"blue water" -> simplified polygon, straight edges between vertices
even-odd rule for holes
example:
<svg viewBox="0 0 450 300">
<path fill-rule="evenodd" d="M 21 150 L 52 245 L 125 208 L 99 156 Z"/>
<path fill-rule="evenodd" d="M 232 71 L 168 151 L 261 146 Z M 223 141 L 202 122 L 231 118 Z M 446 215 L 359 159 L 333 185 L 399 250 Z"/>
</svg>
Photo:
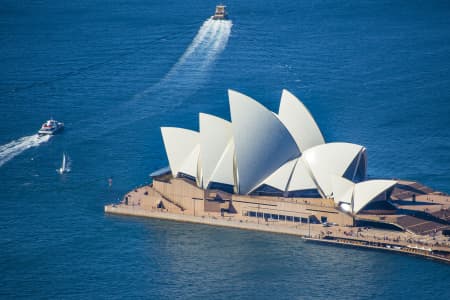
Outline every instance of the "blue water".
<svg viewBox="0 0 450 300">
<path fill-rule="evenodd" d="M 99 1 L 2 1 L 0 7 L 0 298 L 224 298 L 273 298 L 450 299 L 450 268 L 443 264 L 408 256 L 311 244 L 294 237 L 203 226 L 105 215 L 102 205 L 114 202 L 130 189 L 148 182 L 150 172 L 167 164 L 159 126 L 175 126 L 198 129 L 198 111 L 229 118 L 226 88 L 232 88 L 254 97 L 271 109 L 277 110 L 282 88 L 287 88 L 302 99 L 315 117 L 327 141 L 346 141 L 364 145 L 368 149 L 370 177 L 415 179 L 444 192 L 450 192 L 450 8 L 448 1 L 267 1 L 227 1 L 232 23 L 213 30 L 212 24 L 201 27 L 213 11 L 217 1 Z M 65 132 L 44 142 L 34 140 L 33 136 L 42 122 L 52 116 L 66 123 Z M 61 176 L 56 173 L 64 150 L 72 159 L 72 172 Z M 114 185 L 109 190 L 107 180 L 112 175 Z"/>
</svg>

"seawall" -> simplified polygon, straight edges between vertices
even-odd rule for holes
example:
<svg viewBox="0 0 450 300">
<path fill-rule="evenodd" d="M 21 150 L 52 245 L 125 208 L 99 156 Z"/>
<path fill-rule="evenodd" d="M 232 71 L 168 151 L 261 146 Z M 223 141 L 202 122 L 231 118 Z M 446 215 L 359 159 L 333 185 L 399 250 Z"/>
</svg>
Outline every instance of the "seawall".
<svg viewBox="0 0 450 300">
<path fill-rule="evenodd" d="M 254 223 L 249 222 L 232 220 L 232 218 L 219 218 L 212 216 L 208 217 L 203 215 L 202 217 L 183 214 L 178 214 L 161 211 L 149 210 L 143 209 L 138 206 L 106 205 L 105 208 L 105 212 L 113 214 L 162 219 L 180 222 L 185 222 L 210 225 L 243 229 L 269 232 L 283 234 L 287 234 L 305 237 L 309 236 L 309 230 L 306 224 L 295 228 L 290 228 L 278 226 Z M 311 229 L 311 235 L 318 234 L 318 233 Z"/>
<path fill-rule="evenodd" d="M 332 245 L 346 246 L 386 251 L 423 257 L 450 264 L 450 257 L 447 255 L 442 255 L 434 254 L 430 249 L 414 247 L 409 247 L 404 244 L 398 244 L 390 242 L 386 242 L 372 241 L 368 239 L 358 238 L 348 238 L 323 235 L 324 228 L 319 225 L 300 225 L 291 227 L 283 226 L 278 226 L 274 224 L 247 222 L 243 220 L 234 220 L 230 217 L 200 216 L 166 212 L 161 210 L 153 210 L 143 209 L 142 207 L 133 205 L 117 205 L 113 204 L 104 206 L 105 213 L 151 218 L 208 225 L 266 232 L 280 234 L 287 234 L 301 237 L 306 241 L 329 244 Z"/>
</svg>

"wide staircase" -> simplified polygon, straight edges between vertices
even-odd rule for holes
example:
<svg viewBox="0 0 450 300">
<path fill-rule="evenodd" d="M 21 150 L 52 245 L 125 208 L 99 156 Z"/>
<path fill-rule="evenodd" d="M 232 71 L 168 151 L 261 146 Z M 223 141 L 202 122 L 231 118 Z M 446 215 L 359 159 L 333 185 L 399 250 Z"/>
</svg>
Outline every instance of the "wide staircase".
<svg viewBox="0 0 450 300">
<path fill-rule="evenodd" d="M 406 230 L 414 233 L 423 235 L 449 228 L 450 228 L 449 224 L 444 224 L 436 222 L 431 220 L 427 220 L 407 215 L 397 219 L 396 223 L 401 226 Z"/>
<path fill-rule="evenodd" d="M 434 192 L 434 190 L 420 183 L 416 182 L 404 182 L 397 184 L 397 185 L 391 195 L 391 198 L 395 200 L 407 199 L 412 198 L 413 195 L 424 195 L 429 194 Z"/>
<path fill-rule="evenodd" d="M 446 210 L 441 210 L 439 211 L 438 211 L 431 213 L 431 215 L 444 221 L 449 223 L 450 225 L 450 211 Z"/>
</svg>

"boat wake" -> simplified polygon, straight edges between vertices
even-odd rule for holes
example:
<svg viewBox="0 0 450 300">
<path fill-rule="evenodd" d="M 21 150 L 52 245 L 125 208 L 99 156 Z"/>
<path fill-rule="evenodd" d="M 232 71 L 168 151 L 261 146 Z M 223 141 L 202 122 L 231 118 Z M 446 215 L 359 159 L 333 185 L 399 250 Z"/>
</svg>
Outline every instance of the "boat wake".
<svg viewBox="0 0 450 300">
<path fill-rule="evenodd" d="M 218 57 L 226 47 L 231 31 L 232 24 L 231 20 L 216 20 L 208 19 L 203 24 L 190 44 L 183 54 L 159 82 L 136 94 L 129 100 L 103 114 L 108 118 L 103 118 L 101 122 L 83 120 L 84 124 L 92 124 L 89 126 L 80 126 L 73 124 L 78 136 L 88 137 L 92 138 L 96 136 L 101 135 L 134 122 L 149 118 L 157 114 L 161 114 L 181 105 L 186 98 L 193 93 L 206 81 L 209 71 Z M 72 133 L 76 132 L 72 129 Z"/>
<path fill-rule="evenodd" d="M 7 162 L 24 151 L 30 148 L 39 146 L 39 145 L 48 141 L 52 137 L 49 135 L 41 136 L 41 138 L 38 134 L 34 134 L 36 135 L 27 136 L 13 141 L 7 144 L 0 146 L 0 167 Z"/>
<path fill-rule="evenodd" d="M 134 99 L 141 99 L 151 94 L 154 97 L 164 100 L 170 97 L 170 100 L 178 100 L 173 97 L 181 92 L 184 97 L 188 96 L 197 90 L 203 84 L 207 77 L 209 70 L 217 58 L 226 46 L 231 32 L 232 20 L 213 20 L 212 18 L 205 21 L 189 46 L 177 62 L 162 79 L 158 83 L 135 95 Z"/>
</svg>

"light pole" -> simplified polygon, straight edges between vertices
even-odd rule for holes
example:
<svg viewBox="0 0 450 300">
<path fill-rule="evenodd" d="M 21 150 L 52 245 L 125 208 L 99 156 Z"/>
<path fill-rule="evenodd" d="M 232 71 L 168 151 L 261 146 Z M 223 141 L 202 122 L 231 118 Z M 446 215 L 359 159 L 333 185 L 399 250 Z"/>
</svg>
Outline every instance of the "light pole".
<svg viewBox="0 0 450 300">
<path fill-rule="evenodd" d="M 257 223 L 259 224 L 259 213 L 260 205 L 258 202 L 257 213 L 257 217 L 256 215 L 257 219 Z"/>
<path fill-rule="evenodd" d="M 311 237 L 311 229 L 310 216 L 308 216 L 308 228 L 309 232 L 308 235 L 310 239 Z"/>
</svg>

